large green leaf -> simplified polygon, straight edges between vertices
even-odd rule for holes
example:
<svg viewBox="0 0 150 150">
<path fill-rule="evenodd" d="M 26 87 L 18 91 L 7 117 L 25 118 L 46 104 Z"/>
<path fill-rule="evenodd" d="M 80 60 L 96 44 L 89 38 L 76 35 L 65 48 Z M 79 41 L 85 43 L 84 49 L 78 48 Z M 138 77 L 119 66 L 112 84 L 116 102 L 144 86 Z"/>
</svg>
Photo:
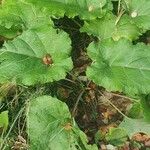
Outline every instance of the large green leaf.
<svg viewBox="0 0 150 150">
<path fill-rule="evenodd" d="M 89 46 L 88 50 L 88 54 L 92 60 L 93 62 L 89 68 L 88 66 L 87 73 L 86 71 L 88 77 L 96 83 L 106 88 L 107 90 L 112 91 L 118 91 L 132 94 L 143 93 L 149 93 L 150 91 L 150 77 L 149 79 L 150 73 L 150 46 L 146 46 L 145 44 L 140 43 L 136 45 L 131 45 L 133 44 L 129 41 L 124 39 L 119 40 L 118 42 L 114 42 L 114 41 L 110 39 L 97 43 L 93 43 Z"/>
<path fill-rule="evenodd" d="M 46 12 L 47 10 L 50 15 L 56 15 L 54 16 L 60 17 L 64 16 L 64 14 L 70 17 L 73 17 L 78 15 L 83 19 L 92 19 L 98 17 L 102 17 L 105 12 L 109 9 L 111 4 L 110 0 L 46 0 L 42 1 L 32 0 L 25 0 L 32 3 L 38 7 L 39 7 L 43 8 Z"/>
<path fill-rule="evenodd" d="M 123 37 L 129 39 L 129 40 L 133 40 L 137 39 L 140 34 L 141 34 L 139 29 L 127 15 L 122 16 L 120 20 L 117 22 L 118 17 L 112 14 L 108 14 L 103 17 L 104 18 L 98 19 L 97 19 L 85 22 L 84 26 L 81 28 L 81 32 L 88 32 L 86 33 L 91 34 L 98 37 L 98 38 L 102 40 L 102 39 L 106 39 L 111 37 L 115 40 L 118 40 Z"/>
<path fill-rule="evenodd" d="M 120 125 L 120 127 L 124 128 L 127 132 L 130 138 L 136 133 L 140 133 L 138 132 L 144 133 L 148 135 L 150 135 L 150 124 L 141 119 L 135 119 L 125 118 L 124 120 Z"/>
<path fill-rule="evenodd" d="M 149 30 L 150 28 L 150 1 L 148 0 L 126 0 L 126 3 L 128 7 L 129 11 L 131 17 L 139 27 L 144 29 Z"/>
<path fill-rule="evenodd" d="M 14 80 L 18 83 L 22 83 L 26 85 L 30 85 L 38 83 L 42 83 L 51 82 L 55 80 L 59 80 L 65 78 L 66 74 L 66 72 L 71 70 L 72 68 L 72 61 L 70 56 L 71 46 L 71 42 L 68 35 L 62 31 L 60 31 L 58 35 L 57 33 L 58 32 L 51 27 L 47 26 L 42 26 L 42 27 L 30 30 L 23 32 L 23 34 L 12 41 L 8 41 L 10 42 L 4 44 L 4 46 L 0 51 L 0 82 L 2 83 L 7 81 Z"/>
<path fill-rule="evenodd" d="M 87 140 L 85 134 L 81 131 L 79 129 L 76 125 L 72 123 L 71 114 L 70 116 L 69 110 L 66 104 L 62 102 L 55 98 L 53 98 L 49 96 L 43 96 L 32 100 L 29 104 L 29 109 L 27 115 L 27 125 L 28 133 L 30 141 L 29 143 L 30 147 L 31 150 L 42 150 L 40 149 L 47 150 L 98 150 L 96 146 L 94 145 L 87 145 Z"/>
<path fill-rule="evenodd" d="M 14 1 L 10 0 L 6 0 L 0 8 L 0 35 L 3 36 L 7 38 L 12 38 L 16 36 L 22 32 L 22 30 L 26 30 L 29 29 L 34 28 L 41 25 L 48 24 L 50 23 L 50 19 L 44 14 L 39 10 L 34 7 L 33 5 L 23 2 L 20 0 L 16 0 Z"/>
</svg>

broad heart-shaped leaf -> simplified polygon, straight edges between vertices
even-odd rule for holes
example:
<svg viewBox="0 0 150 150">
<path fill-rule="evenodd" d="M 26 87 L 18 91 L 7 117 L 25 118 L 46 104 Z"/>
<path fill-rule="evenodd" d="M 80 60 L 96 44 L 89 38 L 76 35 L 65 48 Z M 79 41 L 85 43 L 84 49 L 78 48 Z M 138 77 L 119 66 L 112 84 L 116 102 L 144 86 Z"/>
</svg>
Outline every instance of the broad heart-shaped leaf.
<svg viewBox="0 0 150 150">
<path fill-rule="evenodd" d="M 88 50 L 88 54 L 90 58 L 91 58 L 93 62 L 89 68 L 88 66 L 87 73 L 86 71 L 88 77 L 96 83 L 106 88 L 107 90 L 112 91 L 117 91 L 124 92 L 130 94 L 145 93 L 149 93 L 150 91 L 150 77 L 149 79 L 150 73 L 150 46 L 146 46 L 145 44 L 141 43 L 134 45 L 129 41 L 125 39 L 122 39 L 117 42 L 116 42 L 111 39 L 97 43 L 93 43 L 89 46 Z"/>
<path fill-rule="evenodd" d="M 149 123 L 144 121 L 145 120 L 139 119 L 135 119 L 125 118 L 124 120 L 120 125 L 120 127 L 125 129 L 127 132 L 129 137 L 131 138 L 135 133 L 140 133 L 138 132 L 144 133 L 148 135 L 150 135 L 150 125 Z"/>
<path fill-rule="evenodd" d="M 128 7 L 130 15 L 133 20 L 134 22 L 135 20 L 136 25 L 137 25 L 141 28 L 145 30 L 149 30 L 150 28 L 150 1 L 148 0 L 126 0 L 126 3 Z"/>
<path fill-rule="evenodd" d="M 117 23 L 117 16 L 116 16 L 112 14 L 107 14 L 102 18 L 89 21 L 85 22 L 84 26 L 82 27 L 80 31 L 82 32 L 86 32 L 91 35 L 91 34 L 98 37 L 100 40 L 106 39 L 111 37 L 116 41 L 123 37 L 128 39 L 130 40 L 134 40 L 138 38 L 138 37 L 141 33 L 140 29 L 136 26 L 130 18 L 130 17 L 126 15 L 122 16 L 120 20 Z"/>
<path fill-rule="evenodd" d="M 0 51 L 0 83 L 1 83 L 14 80 L 18 83 L 22 83 L 26 85 L 32 85 L 38 83 L 42 83 L 51 82 L 55 80 L 59 80 L 65 78 L 66 74 L 66 72 L 71 70 L 72 68 L 72 61 L 70 56 L 71 46 L 71 42 L 68 35 L 65 32 L 61 31 L 57 35 L 57 31 L 52 28 L 53 27 L 45 26 L 40 27 L 42 28 L 38 28 L 30 30 L 25 31 L 21 36 L 19 36 L 15 39 L 14 40 L 4 44 L 4 46 Z"/>
<path fill-rule="evenodd" d="M 112 4 L 110 0 L 46 0 L 42 1 L 32 0 L 25 0 L 32 3 L 38 7 L 42 8 L 46 11 L 51 15 L 55 15 L 57 17 L 63 17 L 64 15 L 64 14 L 70 17 L 78 16 L 82 18 L 82 19 L 86 19 L 88 20 L 93 19 L 98 17 L 102 17 L 108 9 L 112 9 Z"/>
<path fill-rule="evenodd" d="M 46 24 L 52 24 L 50 21 L 50 20 L 44 13 L 37 9 L 32 5 L 24 2 L 20 0 L 5 0 L 3 4 L 0 8 L 0 35 L 9 39 L 13 38 L 18 35 L 23 31 L 21 30 L 25 30 L 33 28 Z"/>
<path fill-rule="evenodd" d="M 71 116 L 68 108 L 66 104 L 62 102 L 55 98 L 53 98 L 49 96 L 44 96 L 31 100 L 29 103 L 29 107 L 27 115 L 27 126 L 29 138 L 30 142 L 29 141 L 30 150 L 98 150 L 98 148 L 94 145 L 87 145 L 87 140 L 85 134 L 74 124 L 72 122 Z"/>
</svg>

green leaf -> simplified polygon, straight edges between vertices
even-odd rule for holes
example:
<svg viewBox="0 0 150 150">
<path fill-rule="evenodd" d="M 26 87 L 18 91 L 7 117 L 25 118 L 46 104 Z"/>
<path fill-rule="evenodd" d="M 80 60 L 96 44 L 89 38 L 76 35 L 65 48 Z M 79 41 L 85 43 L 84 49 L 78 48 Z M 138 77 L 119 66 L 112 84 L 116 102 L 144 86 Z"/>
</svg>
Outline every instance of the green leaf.
<svg viewBox="0 0 150 150">
<path fill-rule="evenodd" d="M 80 31 L 82 32 L 86 32 L 91 35 L 91 34 L 98 37 L 101 40 L 109 38 L 111 38 L 111 37 L 116 41 L 123 37 L 129 39 L 129 40 L 133 40 L 137 39 L 140 34 L 141 36 L 141 33 L 139 29 L 127 15 L 122 16 L 120 20 L 117 23 L 117 16 L 116 16 L 112 14 L 108 14 L 103 17 L 104 18 L 98 19 L 97 19 L 85 22 L 84 26 L 82 27 Z"/>
<path fill-rule="evenodd" d="M 4 111 L 0 113 L 0 129 L 3 129 L 3 131 L 6 131 L 9 123 L 8 118 L 8 111 Z"/>
<path fill-rule="evenodd" d="M 91 145 L 86 144 L 88 143 L 87 137 L 80 129 L 75 126 L 74 125 L 74 129 L 72 130 L 74 130 L 74 134 L 76 134 L 76 140 L 78 140 L 77 143 L 78 141 L 78 146 L 81 147 L 81 150 L 98 150 L 97 146 L 95 144 Z M 79 140 L 78 138 L 79 136 Z"/>
<path fill-rule="evenodd" d="M 27 123 L 28 133 L 30 140 L 30 149 L 33 150 L 41 149 L 48 150 L 78 150 L 98 150 L 96 146 L 94 145 L 87 145 L 87 140 L 85 134 L 81 131 L 79 129 L 76 125 L 72 123 L 72 121 L 70 113 L 66 104 L 62 102 L 55 98 L 53 98 L 49 96 L 42 96 L 30 101 L 29 105 L 29 109 L 27 115 Z"/>
<path fill-rule="evenodd" d="M 48 24 L 52 24 L 49 18 L 39 10 L 38 10 L 32 5 L 19 0 L 12 1 L 10 0 L 6 0 L 2 6 L 0 8 L 0 35 L 9 39 L 13 38 L 18 35 L 23 31 L 21 30 L 25 30 Z"/>
<path fill-rule="evenodd" d="M 54 15 L 57 17 L 63 17 L 64 15 L 64 14 L 70 17 L 78 16 L 78 15 L 83 19 L 93 19 L 97 17 L 102 17 L 110 6 L 111 4 L 110 0 L 47 0 L 43 1 L 31 0 L 27 0 L 27 1 L 32 3 L 38 7 L 42 8 L 46 11 L 44 12 L 48 12 L 49 15 Z"/>
<path fill-rule="evenodd" d="M 55 81 L 65 78 L 66 74 L 66 72 L 70 71 L 72 68 L 72 61 L 70 56 L 71 46 L 71 42 L 68 35 L 62 31 L 60 31 L 58 35 L 57 33 L 58 32 L 51 27 L 47 26 L 43 26 L 40 28 L 38 28 L 30 30 L 23 32 L 23 34 L 12 41 L 8 41 L 10 42 L 4 44 L 4 46 L 0 51 L 0 83 L 2 83 L 8 81 L 15 81 L 18 83 L 22 83 L 26 85 L 32 85 L 38 83 L 43 83 Z M 47 59 L 48 59 L 52 60 L 50 64 L 49 65 L 43 60 L 47 61 Z"/>
<path fill-rule="evenodd" d="M 79 30 L 82 32 L 86 32 L 91 35 L 91 34 L 95 36 L 99 37 L 99 39 L 106 39 L 112 37 L 113 32 L 115 28 L 115 16 L 111 14 L 107 14 L 107 15 L 100 19 L 90 20 L 92 21 L 87 21 L 85 22 L 83 27 Z"/>
<path fill-rule="evenodd" d="M 144 95 L 141 100 L 142 109 L 144 116 L 145 120 L 148 122 L 150 122 L 150 95 L 148 95 L 144 97 Z"/>
<path fill-rule="evenodd" d="M 122 146 L 127 140 L 127 134 L 124 128 L 110 128 L 108 133 L 106 135 L 106 137 L 105 137 L 107 141 L 111 144 L 115 146 Z"/>
<path fill-rule="evenodd" d="M 102 42 L 96 43 L 92 43 L 88 48 L 88 54 L 90 58 L 91 58 L 93 62 L 89 68 L 88 66 L 87 73 L 86 71 L 88 77 L 96 83 L 101 86 L 105 87 L 107 90 L 112 91 L 117 91 L 124 92 L 129 94 L 148 93 L 150 92 L 150 77 L 149 79 L 150 73 L 150 46 L 146 46 L 145 44 L 141 43 L 134 45 L 129 41 L 124 39 L 122 39 L 117 42 L 115 42 L 111 39 Z"/>
<path fill-rule="evenodd" d="M 127 132 L 130 138 L 135 134 L 140 132 L 142 133 L 146 133 L 144 134 L 150 135 L 150 124 L 141 119 L 135 119 L 125 118 L 124 120 L 120 125 L 120 127 L 125 129 Z"/>
<path fill-rule="evenodd" d="M 128 117 L 136 119 L 141 118 L 142 114 L 142 107 L 140 102 L 134 102 L 132 105 L 132 106 L 128 113 Z"/>
<path fill-rule="evenodd" d="M 128 0 L 127 4 L 129 8 L 129 12 L 131 17 L 136 24 L 138 26 L 143 29 L 148 30 L 150 29 L 150 1 L 148 0 L 130 0 L 130 1 Z"/>
<path fill-rule="evenodd" d="M 134 21 L 130 21 L 132 20 L 126 15 L 124 15 L 124 17 L 123 15 L 117 24 L 112 36 L 113 39 L 117 41 L 118 40 L 122 38 L 125 38 L 131 40 L 136 40 L 142 33 L 142 31 L 136 26 L 137 25 L 132 22 Z"/>
<path fill-rule="evenodd" d="M 0 25 L 0 36 L 4 37 L 8 39 L 11 39 L 21 34 L 22 31 L 21 30 L 20 31 L 21 27 L 13 25 L 13 26 L 10 27 L 12 28 L 7 28 L 4 26 Z"/>
</svg>

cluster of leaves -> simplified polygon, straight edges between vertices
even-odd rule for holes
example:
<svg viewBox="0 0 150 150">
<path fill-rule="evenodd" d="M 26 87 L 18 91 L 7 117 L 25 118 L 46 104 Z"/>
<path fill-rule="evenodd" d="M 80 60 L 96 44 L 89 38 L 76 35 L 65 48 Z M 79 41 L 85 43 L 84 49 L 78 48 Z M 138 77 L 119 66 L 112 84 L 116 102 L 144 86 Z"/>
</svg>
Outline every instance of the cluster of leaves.
<svg viewBox="0 0 150 150">
<path fill-rule="evenodd" d="M 43 1 L 29 0 L 6 0 L 1 2 L 0 9 L 0 36 L 7 39 L 0 50 L 0 83 L 12 82 L 29 86 L 37 84 L 41 84 L 60 80 L 65 78 L 66 74 L 74 67 L 70 56 L 71 50 L 71 41 L 67 33 L 63 31 L 55 29 L 51 17 L 55 18 L 59 18 L 65 15 L 71 18 L 78 16 L 85 22 L 79 31 L 95 36 L 98 40 L 91 43 L 87 49 L 88 56 L 92 59 L 92 63 L 87 69 L 86 74 L 88 78 L 97 84 L 104 87 L 109 91 L 117 91 L 122 92 L 131 96 L 137 96 L 150 93 L 150 46 L 142 43 L 133 44 L 133 41 L 137 39 L 144 33 L 150 29 L 150 0 L 47 0 Z M 87 141 L 85 136 L 79 129 L 72 119 L 66 105 L 56 99 L 50 97 L 45 96 L 35 99 L 29 103 L 27 114 L 28 133 L 32 150 L 44 148 L 45 149 L 60 149 L 60 147 L 64 149 L 79 149 L 84 150 L 93 149 L 97 149 L 95 145 L 91 146 L 87 145 Z M 124 122 L 119 126 L 126 128 L 130 134 L 137 131 L 130 130 L 130 123 L 134 129 L 139 121 L 142 127 L 146 125 L 146 128 L 136 127 L 138 131 L 147 132 L 148 124 L 142 120 L 142 121 L 125 118 Z M 142 96 L 141 100 L 146 121 L 149 121 L 148 111 L 148 107 L 145 103 L 149 104 L 149 99 Z M 4 124 L 0 122 L 0 127 L 7 128 L 8 120 L 7 118 Z M 2 112 L 0 118 L 7 117 L 7 112 Z M 113 139 L 109 135 L 108 138 Z M 117 8 L 114 7 L 117 3 Z M 43 139 L 40 138 L 42 135 Z"/>
</svg>

